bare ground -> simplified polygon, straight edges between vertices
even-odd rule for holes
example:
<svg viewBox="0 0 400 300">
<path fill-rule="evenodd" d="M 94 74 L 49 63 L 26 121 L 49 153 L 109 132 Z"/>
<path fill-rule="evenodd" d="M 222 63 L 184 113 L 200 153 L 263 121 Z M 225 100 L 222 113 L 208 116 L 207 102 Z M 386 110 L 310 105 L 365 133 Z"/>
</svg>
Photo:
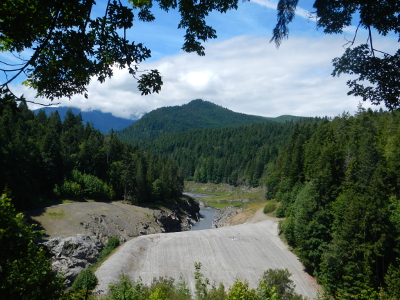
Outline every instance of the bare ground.
<svg viewBox="0 0 400 300">
<path fill-rule="evenodd" d="M 229 218 L 220 224 L 219 223 L 219 227 L 231 226 L 236 225 L 247 223 L 255 223 L 267 220 L 277 221 L 278 223 L 279 219 L 269 215 L 267 215 L 263 213 L 263 209 L 265 205 L 265 203 L 258 203 L 256 204 L 251 204 L 250 206 L 240 213 Z"/>
<path fill-rule="evenodd" d="M 132 237 L 140 235 L 140 231 L 147 231 L 150 233 L 162 232 L 161 228 L 154 228 L 158 226 L 153 222 L 155 210 L 116 202 L 75 202 L 73 203 L 61 204 L 28 212 L 28 216 L 44 230 L 47 238 L 60 237 L 67 237 L 79 234 L 96 235 L 100 237 L 108 238 L 112 236 L 121 236 L 127 240 Z M 145 230 L 143 228 L 144 224 L 152 224 Z"/>
<path fill-rule="evenodd" d="M 236 279 L 248 280 L 250 287 L 256 287 L 264 271 L 270 268 L 287 268 L 292 274 L 291 278 L 296 285 L 296 292 L 312 299 L 316 297 L 318 289 L 315 279 L 304 272 L 303 267 L 296 256 L 290 252 L 278 236 L 277 224 L 276 219 L 266 216 L 262 212 L 260 208 L 253 216 L 239 217 L 240 221 L 248 223 L 239 225 L 199 231 L 159 234 L 138 237 L 126 243 L 97 270 L 96 275 L 100 281 L 96 291 L 106 293 L 110 284 L 118 281 L 122 273 L 135 281 L 141 278 L 144 284 L 150 284 L 154 278 L 162 276 L 174 277 L 177 281 L 181 274 L 193 292 L 194 288 L 194 262 L 202 262 L 201 272 L 214 283 L 218 284 L 222 282 L 226 288 L 232 285 Z"/>
</svg>

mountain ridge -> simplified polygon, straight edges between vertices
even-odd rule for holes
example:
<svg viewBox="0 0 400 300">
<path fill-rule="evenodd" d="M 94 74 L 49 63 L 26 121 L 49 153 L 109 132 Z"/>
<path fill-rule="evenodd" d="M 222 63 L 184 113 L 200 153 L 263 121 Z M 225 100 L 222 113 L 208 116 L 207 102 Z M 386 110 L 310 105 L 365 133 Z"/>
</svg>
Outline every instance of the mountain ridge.
<svg viewBox="0 0 400 300">
<path fill-rule="evenodd" d="M 76 115 L 81 114 L 84 123 L 88 122 L 92 124 L 94 128 L 99 130 L 103 133 L 108 133 L 112 129 L 116 131 L 121 130 L 137 121 L 113 116 L 111 113 L 104 113 L 99 110 L 83 111 L 81 109 L 74 107 L 61 106 L 59 107 L 44 107 L 33 111 L 36 114 L 41 110 L 45 111 L 46 115 L 51 115 L 49 114 L 57 110 L 59 114 L 62 121 L 65 116 L 68 109 L 71 109 L 75 116 Z"/>
<path fill-rule="evenodd" d="M 228 109 L 213 103 L 199 99 L 196 99 L 180 106 L 171 106 L 159 108 L 146 114 L 139 120 L 133 124 L 117 132 L 117 136 L 123 141 L 128 142 L 133 142 L 145 139 L 158 137 L 167 134 L 181 132 L 193 129 L 219 128 L 237 126 L 270 122 L 285 122 L 289 120 L 296 120 L 302 117 L 291 116 L 287 115 L 274 118 L 250 115 L 242 113 L 234 112 Z"/>
</svg>

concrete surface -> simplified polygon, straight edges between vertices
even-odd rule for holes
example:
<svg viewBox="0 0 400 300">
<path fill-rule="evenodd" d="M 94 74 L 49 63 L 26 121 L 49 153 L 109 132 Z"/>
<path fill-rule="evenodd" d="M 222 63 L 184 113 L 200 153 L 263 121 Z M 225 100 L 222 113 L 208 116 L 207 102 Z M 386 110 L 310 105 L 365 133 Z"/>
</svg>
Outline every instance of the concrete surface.
<svg viewBox="0 0 400 300">
<path fill-rule="evenodd" d="M 247 280 L 251 288 L 257 286 L 264 271 L 268 269 L 287 268 L 292 274 L 291 278 L 296 285 L 296 292 L 312 299 L 316 297 L 318 289 L 315 279 L 304 272 L 303 267 L 296 256 L 290 252 L 278 236 L 277 224 L 276 220 L 266 220 L 256 223 L 248 223 L 239 225 L 207 230 L 186 232 L 155 234 L 134 238 L 123 245 L 97 270 L 96 275 L 99 280 L 99 286 L 95 289 L 101 293 L 107 293 L 109 283 L 116 283 L 123 273 L 135 282 L 140 276 L 144 284 L 150 284 L 153 279 L 162 276 L 174 277 L 177 282 L 181 274 L 193 292 L 194 286 L 194 262 L 202 262 L 201 272 L 208 278 L 218 285 L 221 281 L 225 286 L 226 290 L 234 283 L 235 279 Z M 252 221 L 256 221 L 261 217 L 257 215 Z"/>
</svg>

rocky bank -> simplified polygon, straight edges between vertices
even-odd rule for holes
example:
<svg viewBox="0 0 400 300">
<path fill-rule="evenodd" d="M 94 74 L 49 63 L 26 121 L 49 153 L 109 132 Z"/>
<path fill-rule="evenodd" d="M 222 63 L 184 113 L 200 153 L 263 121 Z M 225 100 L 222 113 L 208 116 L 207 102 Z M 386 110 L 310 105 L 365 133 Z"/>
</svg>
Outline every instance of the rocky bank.
<svg viewBox="0 0 400 300">
<path fill-rule="evenodd" d="M 228 206 L 215 212 L 213 221 L 212 222 L 212 228 L 218 228 L 226 226 L 227 226 L 231 225 L 227 223 L 227 220 L 232 217 L 237 215 L 243 211 L 243 209 L 242 208 L 238 209 L 233 206 Z"/>
<path fill-rule="evenodd" d="M 186 196 L 172 203 L 165 203 L 156 207 L 141 207 L 119 202 L 106 203 L 102 202 L 78 202 L 59 205 L 29 212 L 28 216 L 43 229 L 46 235 L 41 244 L 48 250 L 54 272 L 65 274 L 66 279 L 65 284 L 70 285 L 79 273 L 97 260 L 98 255 L 110 237 L 118 237 L 122 243 L 137 236 L 167 232 L 175 232 L 189 230 L 193 224 L 199 220 L 199 204 L 192 198 Z"/>
</svg>

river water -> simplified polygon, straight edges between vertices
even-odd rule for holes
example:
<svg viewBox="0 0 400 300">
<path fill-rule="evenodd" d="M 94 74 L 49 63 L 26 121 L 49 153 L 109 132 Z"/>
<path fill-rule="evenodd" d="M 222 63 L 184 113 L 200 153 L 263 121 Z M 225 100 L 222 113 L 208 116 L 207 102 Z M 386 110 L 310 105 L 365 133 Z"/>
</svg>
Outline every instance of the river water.
<svg viewBox="0 0 400 300">
<path fill-rule="evenodd" d="M 214 214 L 217 210 L 213 208 L 209 207 L 200 206 L 200 212 L 201 220 L 192 226 L 191 231 L 198 230 L 211 229 L 212 227 L 212 223 L 214 216 Z M 196 193 L 187 192 L 183 193 L 194 198 L 197 200 L 203 199 L 204 198 L 211 197 L 214 195 L 197 193 Z"/>
</svg>

